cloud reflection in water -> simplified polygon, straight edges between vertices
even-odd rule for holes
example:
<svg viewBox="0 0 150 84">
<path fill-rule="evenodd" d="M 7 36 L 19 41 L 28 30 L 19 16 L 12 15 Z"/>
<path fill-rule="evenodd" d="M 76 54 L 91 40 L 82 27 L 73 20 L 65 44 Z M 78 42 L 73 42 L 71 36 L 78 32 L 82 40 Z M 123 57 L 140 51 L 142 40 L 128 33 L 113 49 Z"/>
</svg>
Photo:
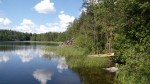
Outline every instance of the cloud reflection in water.
<svg viewBox="0 0 150 84">
<path fill-rule="evenodd" d="M 11 59 L 7 56 L 0 56 L 0 62 L 5 62 L 5 63 Z"/>
<path fill-rule="evenodd" d="M 18 50 L 15 52 L 18 56 L 19 55 L 20 58 L 23 63 L 25 63 L 30 62 L 33 58 L 33 54 L 35 54 L 31 52 L 33 51 L 27 50 Z"/>
<path fill-rule="evenodd" d="M 34 71 L 33 74 L 34 78 L 41 82 L 41 84 L 46 84 L 48 80 L 51 80 L 52 74 L 50 70 L 44 69 L 38 69 Z"/>
<path fill-rule="evenodd" d="M 44 54 L 42 50 L 36 49 L 37 50 L 31 49 L 27 49 L 29 50 L 18 50 L 15 52 L 18 56 L 19 54 L 19 56 L 21 59 L 22 63 L 27 63 L 31 61 L 34 57 L 42 57 Z"/>
<path fill-rule="evenodd" d="M 58 70 L 58 72 L 62 73 L 63 70 L 68 69 L 68 65 L 67 65 L 65 57 L 61 57 L 58 62 L 57 68 Z"/>
</svg>

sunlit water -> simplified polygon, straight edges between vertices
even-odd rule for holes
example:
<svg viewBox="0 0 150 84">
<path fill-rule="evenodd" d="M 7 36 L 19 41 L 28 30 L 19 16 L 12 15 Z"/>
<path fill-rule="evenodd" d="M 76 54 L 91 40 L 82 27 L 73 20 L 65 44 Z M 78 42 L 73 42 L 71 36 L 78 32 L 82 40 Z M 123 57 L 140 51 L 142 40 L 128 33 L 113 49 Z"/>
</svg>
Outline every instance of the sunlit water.
<svg viewBox="0 0 150 84">
<path fill-rule="evenodd" d="M 46 52 L 41 49 L 41 47 L 47 46 L 45 45 L 39 45 L 21 44 L 15 43 L 11 44 L 7 43 L 8 44 L 2 43 L 0 45 L 0 84 L 80 84 L 80 80 L 78 76 L 70 69 L 69 69 L 67 64 L 66 63 L 66 59 L 63 57 L 59 57 L 52 52 Z"/>
</svg>

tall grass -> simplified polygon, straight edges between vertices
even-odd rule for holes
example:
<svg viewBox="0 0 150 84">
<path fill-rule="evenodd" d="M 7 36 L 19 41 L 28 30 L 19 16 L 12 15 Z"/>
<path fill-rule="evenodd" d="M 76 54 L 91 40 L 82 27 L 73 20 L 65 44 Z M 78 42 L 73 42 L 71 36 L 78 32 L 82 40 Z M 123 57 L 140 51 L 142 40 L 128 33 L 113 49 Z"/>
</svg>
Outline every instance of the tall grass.
<svg viewBox="0 0 150 84">
<path fill-rule="evenodd" d="M 136 72 L 133 71 L 132 73 L 127 72 L 127 70 L 125 71 L 124 69 L 120 69 L 120 70 L 117 74 L 117 76 L 115 80 L 116 80 L 115 83 L 116 84 L 150 84 L 150 82 L 149 77 L 148 77 L 144 75 L 139 75 L 139 72 L 134 71 Z"/>
<path fill-rule="evenodd" d="M 106 58 L 100 58 L 90 57 L 86 56 L 90 53 L 89 52 L 87 49 L 83 48 L 69 47 L 46 47 L 45 50 L 52 51 L 60 55 L 66 57 L 69 61 L 71 58 L 72 62 L 71 64 L 76 64 L 77 61 L 79 64 L 79 61 L 83 63 L 81 65 L 85 64 L 83 65 L 85 66 L 101 66 L 99 65 L 103 66 L 101 65 L 106 65 L 110 62 L 108 62 L 109 58 L 104 57 Z"/>
<path fill-rule="evenodd" d="M 47 50 L 50 50 L 55 52 L 66 57 L 71 56 L 72 57 L 83 56 L 87 54 L 87 52 L 86 54 L 87 50 L 82 48 L 66 47 L 50 47 L 48 48 L 47 46 Z"/>
<path fill-rule="evenodd" d="M 114 74 L 107 73 L 103 68 L 106 67 L 110 66 L 108 60 L 110 59 L 108 58 L 103 58 L 89 57 L 87 56 L 89 51 L 88 50 L 84 48 L 68 47 L 47 47 L 46 50 L 55 52 L 59 54 L 60 55 L 65 57 L 68 65 L 72 70 L 78 74 L 82 82 L 82 84 L 101 84 L 99 83 L 106 84 L 113 84 L 114 76 Z"/>
</svg>

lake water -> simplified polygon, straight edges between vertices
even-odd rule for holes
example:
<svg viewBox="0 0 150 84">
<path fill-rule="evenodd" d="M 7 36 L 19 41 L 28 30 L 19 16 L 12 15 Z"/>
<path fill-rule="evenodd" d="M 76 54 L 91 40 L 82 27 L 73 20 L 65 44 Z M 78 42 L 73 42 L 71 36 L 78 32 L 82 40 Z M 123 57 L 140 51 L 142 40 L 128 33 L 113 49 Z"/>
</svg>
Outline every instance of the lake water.
<svg viewBox="0 0 150 84">
<path fill-rule="evenodd" d="M 47 46 L 52 46 L 56 47 L 53 45 L 45 44 L 41 44 L 25 42 L 0 42 L 0 84 L 81 84 L 85 82 L 87 84 L 91 84 L 91 80 L 88 78 L 91 78 L 99 76 L 98 79 L 94 80 L 96 82 L 92 82 L 92 83 L 99 84 L 109 84 L 113 83 L 111 81 L 113 76 L 112 75 L 108 73 L 107 75 L 103 75 L 101 76 L 105 78 L 101 78 L 99 75 L 95 75 L 92 77 L 88 77 L 90 75 L 87 75 L 91 73 L 86 72 L 86 70 L 81 69 L 79 70 L 83 70 L 84 74 L 82 72 L 80 76 L 80 73 L 76 73 L 78 72 L 78 69 L 72 70 L 67 64 L 66 58 L 62 56 L 59 56 L 53 53 L 54 52 L 49 52 L 42 50 L 42 47 Z M 87 77 L 83 77 L 85 73 L 87 73 L 86 75 Z"/>
</svg>

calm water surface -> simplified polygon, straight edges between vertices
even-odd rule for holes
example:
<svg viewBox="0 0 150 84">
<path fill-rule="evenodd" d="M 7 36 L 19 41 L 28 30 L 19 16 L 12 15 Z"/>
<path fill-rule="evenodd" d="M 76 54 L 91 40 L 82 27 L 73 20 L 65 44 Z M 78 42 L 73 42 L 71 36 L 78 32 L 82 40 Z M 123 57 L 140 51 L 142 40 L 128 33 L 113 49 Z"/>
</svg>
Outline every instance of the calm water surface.
<svg viewBox="0 0 150 84">
<path fill-rule="evenodd" d="M 67 64 L 65 57 L 57 55 L 52 52 L 47 52 L 41 49 L 43 48 L 40 47 L 48 46 L 48 44 L 41 44 L 31 43 L 33 44 L 26 42 L 22 43 L 18 42 L 0 42 L 0 84 L 81 84 L 83 80 L 84 81 L 86 81 L 85 79 L 81 77 L 70 68 L 69 67 Z M 96 84 L 107 84 L 103 82 L 99 83 Z M 107 75 L 109 76 L 111 75 Z M 111 77 L 107 77 L 109 78 Z M 82 79 L 82 81 L 80 80 Z M 107 83 L 109 84 L 109 82 Z M 88 75 L 88 72 L 87 73 Z"/>
<path fill-rule="evenodd" d="M 0 84 L 80 84 L 80 80 L 78 76 L 72 70 L 68 68 L 68 66 L 64 57 L 59 57 L 52 52 L 45 52 L 40 48 L 48 45 L 42 45 L 34 44 L 30 45 L 29 43 L 12 43 L 6 42 L 8 43 L 1 43 L 0 46 Z"/>
</svg>

